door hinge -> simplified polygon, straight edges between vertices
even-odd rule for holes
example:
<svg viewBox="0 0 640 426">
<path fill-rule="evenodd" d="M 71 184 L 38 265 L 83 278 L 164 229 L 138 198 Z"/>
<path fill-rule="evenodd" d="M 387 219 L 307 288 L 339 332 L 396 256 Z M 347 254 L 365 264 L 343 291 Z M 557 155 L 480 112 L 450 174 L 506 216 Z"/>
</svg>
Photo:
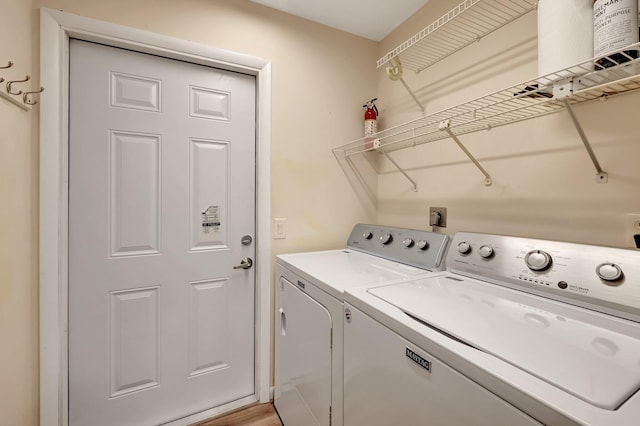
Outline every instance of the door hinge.
<svg viewBox="0 0 640 426">
<path fill-rule="evenodd" d="M 333 425 L 332 424 L 332 406 L 330 406 L 329 411 L 329 426 Z"/>
</svg>

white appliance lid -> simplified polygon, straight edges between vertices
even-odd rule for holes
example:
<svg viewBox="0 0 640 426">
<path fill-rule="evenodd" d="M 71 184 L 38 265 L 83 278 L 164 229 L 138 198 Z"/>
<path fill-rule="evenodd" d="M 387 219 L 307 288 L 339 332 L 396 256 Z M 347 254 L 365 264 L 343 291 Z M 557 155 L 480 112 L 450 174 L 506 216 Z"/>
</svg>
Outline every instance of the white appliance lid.
<svg viewBox="0 0 640 426">
<path fill-rule="evenodd" d="M 325 285 L 325 290 L 340 298 L 346 288 L 360 285 L 381 283 L 403 279 L 408 279 L 427 272 L 423 269 L 418 268 L 348 249 L 280 255 L 277 257 L 278 262 L 300 274 L 304 275 L 309 279 Z"/>
<path fill-rule="evenodd" d="M 368 289 L 369 293 L 393 305 L 427 325 L 507 362 L 593 405 L 613 411 L 640 388 L 640 325 L 635 323 L 475 280 L 451 274 L 444 274 Z"/>
</svg>

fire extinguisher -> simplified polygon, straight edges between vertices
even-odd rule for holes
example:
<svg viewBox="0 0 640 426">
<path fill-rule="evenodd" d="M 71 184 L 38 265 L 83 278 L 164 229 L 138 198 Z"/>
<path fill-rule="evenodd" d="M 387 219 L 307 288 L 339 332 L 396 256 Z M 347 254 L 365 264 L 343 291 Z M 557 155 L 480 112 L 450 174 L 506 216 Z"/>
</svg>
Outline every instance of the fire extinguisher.
<svg viewBox="0 0 640 426">
<path fill-rule="evenodd" d="M 364 104 L 363 107 L 365 109 L 364 120 L 364 135 L 365 137 L 373 135 L 377 132 L 377 118 L 379 114 L 375 103 L 378 98 L 374 98 Z"/>
</svg>

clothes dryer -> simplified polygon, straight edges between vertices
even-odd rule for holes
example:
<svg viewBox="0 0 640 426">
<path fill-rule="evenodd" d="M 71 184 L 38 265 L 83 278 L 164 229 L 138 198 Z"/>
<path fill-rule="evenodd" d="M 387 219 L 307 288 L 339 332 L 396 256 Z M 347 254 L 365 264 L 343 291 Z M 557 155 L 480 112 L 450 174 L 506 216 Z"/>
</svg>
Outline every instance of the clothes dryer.
<svg viewBox="0 0 640 426">
<path fill-rule="evenodd" d="M 278 255 L 276 261 L 275 374 L 274 404 L 285 426 L 343 426 L 343 296 L 345 289 L 367 284 L 378 284 L 423 276 L 444 269 L 444 258 L 449 239 L 446 235 L 417 230 L 358 224 L 352 230 L 345 249 Z"/>
</svg>

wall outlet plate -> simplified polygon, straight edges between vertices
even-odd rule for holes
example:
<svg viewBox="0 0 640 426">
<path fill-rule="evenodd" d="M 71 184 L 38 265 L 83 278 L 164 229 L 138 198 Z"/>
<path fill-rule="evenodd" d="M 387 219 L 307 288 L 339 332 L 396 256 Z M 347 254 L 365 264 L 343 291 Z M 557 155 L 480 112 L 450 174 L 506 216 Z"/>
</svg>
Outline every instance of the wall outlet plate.
<svg viewBox="0 0 640 426">
<path fill-rule="evenodd" d="M 636 243 L 635 245 L 634 235 L 640 234 L 640 214 L 626 214 L 626 243 L 627 247 L 637 248 Z"/>
<path fill-rule="evenodd" d="M 447 211 L 446 207 L 429 207 L 429 226 L 447 227 Z"/>
</svg>

